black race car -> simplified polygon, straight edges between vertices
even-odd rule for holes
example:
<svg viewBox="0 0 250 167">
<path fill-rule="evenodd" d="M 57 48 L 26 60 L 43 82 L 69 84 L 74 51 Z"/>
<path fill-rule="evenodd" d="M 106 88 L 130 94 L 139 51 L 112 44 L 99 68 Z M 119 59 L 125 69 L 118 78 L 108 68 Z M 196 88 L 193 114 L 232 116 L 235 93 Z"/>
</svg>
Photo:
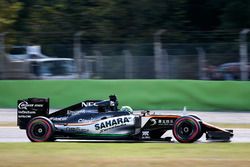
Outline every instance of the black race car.
<svg viewBox="0 0 250 167">
<path fill-rule="evenodd" d="M 49 99 L 43 98 L 30 98 L 17 101 L 17 123 L 20 129 L 26 129 L 27 137 L 33 142 L 38 142 L 53 141 L 57 139 L 86 139 L 103 140 L 134 140 L 138 141 L 143 140 L 164 140 L 171 141 L 171 137 L 166 136 L 163 134 L 167 131 L 172 130 L 174 138 L 181 143 L 191 143 L 197 141 L 205 132 L 207 140 L 211 140 L 230 141 L 233 135 L 233 131 L 222 129 L 204 122 L 198 117 L 194 115 L 183 116 L 177 115 L 160 115 L 152 114 L 148 111 L 143 111 L 139 114 L 134 114 L 132 108 L 128 106 L 124 106 L 120 109 L 118 109 L 118 102 L 116 96 L 110 95 L 108 100 L 86 100 L 63 109 L 50 113 L 49 112 Z"/>
</svg>

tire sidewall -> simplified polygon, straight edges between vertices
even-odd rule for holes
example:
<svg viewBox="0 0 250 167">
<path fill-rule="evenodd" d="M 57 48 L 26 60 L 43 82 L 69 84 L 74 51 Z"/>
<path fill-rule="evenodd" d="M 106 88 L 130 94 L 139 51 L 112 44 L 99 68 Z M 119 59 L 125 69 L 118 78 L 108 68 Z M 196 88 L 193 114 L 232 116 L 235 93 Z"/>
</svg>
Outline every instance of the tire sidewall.
<svg viewBox="0 0 250 167">
<path fill-rule="evenodd" d="M 198 136 L 201 136 L 202 131 L 201 130 L 201 126 L 198 120 L 193 117 L 189 116 L 184 116 L 179 118 L 175 121 L 173 128 L 173 134 L 176 140 L 182 143 L 191 143 L 197 140 L 198 140 Z M 179 129 L 178 125 L 182 124 L 184 122 L 188 122 L 192 124 L 193 124 L 192 131 L 193 131 L 191 135 L 186 139 L 183 139 L 178 133 L 178 127 Z"/>
<path fill-rule="evenodd" d="M 27 137 L 31 140 L 29 141 L 36 142 L 44 142 L 49 141 L 53 138 L 54 130 L 54 126 L 52 122 L 48 118 L 39 116 L 40 117 L 36 117 L 30 120 L 26 129 L 26 131 Z M 34 136 L 34 127 L 37 125 L 39 125 L 44 127 L 45 129 L 46 130 L 44 135 L 39 139 L 39 137 Z"/>
<path fill-rule="evenodd" d="M 198 140 L 202 137 L 204 132 L 204 128 L 202 122 L 202 120 L 196 115 L 188 115 L 190 116 L 197 120 L 199 122 L 201 130 L 200 131 L 199 135 L 196 136 L 196 140 Z"/>
</svg>

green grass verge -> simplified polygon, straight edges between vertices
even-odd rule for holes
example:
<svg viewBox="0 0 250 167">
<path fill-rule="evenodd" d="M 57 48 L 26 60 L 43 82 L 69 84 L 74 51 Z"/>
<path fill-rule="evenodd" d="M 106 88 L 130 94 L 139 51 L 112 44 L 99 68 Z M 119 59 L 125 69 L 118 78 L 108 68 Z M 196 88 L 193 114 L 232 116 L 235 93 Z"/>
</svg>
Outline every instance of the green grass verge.
<svg viewBox="0 0 250 167">
<path fill-rule="evenodd" d="M 127 166 L 132 167 L 144 166 L 143 167 L 159 166 L 157 167 L 166 166 L 178 167 L 181 166 L 189 166 L 198 167 L 202 166 L 211 167 L 217 166 L 224 167 L 232 167 L 236 166 L 238 167 L 249 166 L 250 160 L 250 148 L 249 150 L 250 144 L 215 143 L 201 144 L 177 144 L 155 143 L 0 143 L 0 167 L 25 167 L 29 166 L 44 167 L 66 167 L 70 166 L 79 167 L 85 166 L 92 167 L 100 166 L 105 167 L 114 167 L 116 166 L 123 167 Z"/>
<path fill-rule="evenodd" d="M 250 82 L 246 82 L 232 81 L 228 82 L 222 81 L 203 81 L 181 80 L 90 80 L 50 81 L 46 80 L 40 81 L 27 80 L 25 81 L 0 81 L 0 108 L 15 108 L 17 99 L 20 99 L 30 97 L 51 97 L 51 108 L 61 108 L 86 99 L 106 99 L 111 94 L 116 94 L 118 97 L 121 105 L 129 105 L 136 109 L 182 109 L 184 105 L 191 110 L 235 110 L 250 111 L 250 105 L 249 101 L 250 97 Z"/>
</svg>

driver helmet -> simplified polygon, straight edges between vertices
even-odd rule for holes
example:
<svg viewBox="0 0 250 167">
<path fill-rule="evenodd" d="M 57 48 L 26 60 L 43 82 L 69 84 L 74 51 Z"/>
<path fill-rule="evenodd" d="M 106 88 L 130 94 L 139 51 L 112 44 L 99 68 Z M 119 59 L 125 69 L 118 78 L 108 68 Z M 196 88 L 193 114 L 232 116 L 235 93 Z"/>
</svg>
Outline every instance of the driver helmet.
<svg viewBox="0 0 250 167">
<path fill-rule="evenodd" d="M 133 109 L 129 106 L 122 106 L 120 110 L 120 111 L 125 112 L 133 113 Z"/>
</svg>

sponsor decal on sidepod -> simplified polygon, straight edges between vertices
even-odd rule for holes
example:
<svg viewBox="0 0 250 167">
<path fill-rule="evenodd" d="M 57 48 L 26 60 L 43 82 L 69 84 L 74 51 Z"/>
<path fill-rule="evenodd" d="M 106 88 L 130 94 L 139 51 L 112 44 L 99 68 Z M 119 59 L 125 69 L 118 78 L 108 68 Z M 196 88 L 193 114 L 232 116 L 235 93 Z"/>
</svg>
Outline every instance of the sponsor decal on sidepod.
<svg viewBox="0 0 250 167">
<path fill-rule="evenodd" d="M 95 129 L 97 130 L 101 130 L 110 128 L 119 126 L 126 125 L 126 123 L 129 123 L 132 118 L 133 117 L 121 117 L 119 118 L 108 120 L 107 121 L 95 124 Z"/>
</svg>

